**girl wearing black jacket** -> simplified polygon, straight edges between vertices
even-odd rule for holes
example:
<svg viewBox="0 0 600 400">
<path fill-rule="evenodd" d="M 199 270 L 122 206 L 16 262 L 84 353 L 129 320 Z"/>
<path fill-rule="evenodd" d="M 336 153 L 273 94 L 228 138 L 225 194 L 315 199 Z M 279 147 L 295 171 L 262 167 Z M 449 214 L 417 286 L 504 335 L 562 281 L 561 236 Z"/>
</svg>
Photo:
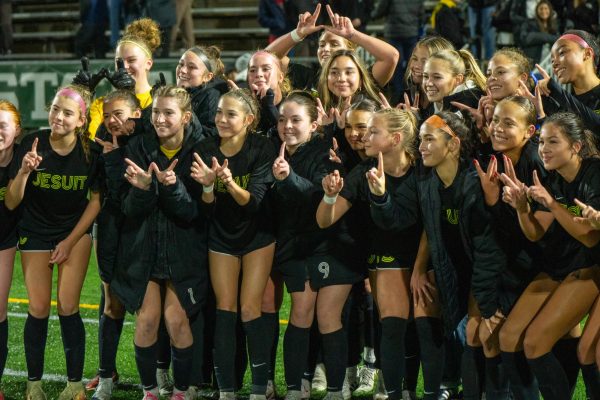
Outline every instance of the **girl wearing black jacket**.
<svg viewBox="0 0 600 400">
<path fill-rule="evenodd" d="M 264 399 L 267 385 L 270 336 L 263 333 L 269 330 L 261 313 L 262 298 L 271 269 L 275 245 L 269 218 L 263 199 L 273 179 L 271 167 L 276 155 L 273 145 L 267 138 L 251 133 L 257 124 L 258 105 L 248 91 L 237 89 L 224 94 L 219 101 L 215 122 L 220 136 L 208 138 L 197 147 L 192 168 L 192 178 L 202 185 L 201 203 L 211 217 L 209 232 L 209 263 L 212 286 L 215 292 L 217 306 L 214 349 L 215 367 L 221 398 L 230 399 L 234 398 L 234 357 L 236 345 L 235 336 L 239 291 L 240 295 L 241 316 L 248 343 L 249 356 L 252 369 L 252 398 Z M 240 283 L 238 277 L 243 270 L 243 276 Z"/>
<path fill-rule="evenodd" d="M 85 391 L 82 381 L 85 347 L 85 330 L 79 311 L 79 300 L 88 265 L 91 248 L 91 226 L 100 209 L 100 197 L 96 173 L 96 158 L 89 150 L 89 142 L 85 134 L 90 93 L 80 86 L 70 85 L 59 90 L 54 97 L 48 116 L 49 130 L 41 130 L 29 135 L 23 140 L 10 169 L 10 180 L 6 191 L 5 206 L 11 210 L 21 205 L 22 213 L 17 228 L 25 282 L 29 300 L 29 313 L 24 330 L 25 352 L 28 368 L 27 399 L 45 399 L 41 383 L 50 308 L 53 265 L 58 265 L 58 311 L 65 350 L 68 384 L 58 398 L 62 400 L 85 398 Z"/>
<path fill-rule="evenodd" d="M 131 186 L 125 188 L 121 202 L 121 209 L 125 217 L 122 228 L 115 272 L 111 287 L 129 312 L 136 312 L 135 354 L 145 399 L 154 400 L 159 396 L 156 377 L 156 364 L 157 336 L 162 313 L 171 341 L 174 388 L 171 399 L 184 399 L 188 388 L 191 368 L 193 339 L 190 327 L 191 320 L 202 317 L 200 312 L 206 291 L 206 223 L 196 200 L 200 195 L 188 174 L 192 161 L 193 148 L 201 138 L 197 131 L 187 127 L 192 115 L 190 95 L 183 89 L 166 85 L 156 91 L 152 109 L 152 118 L 155 134 L 148 133 L 132 138 L 126 148 L 126 165 L 125 178 Z M 123 170 L 118 167 L 111 171 L 109 179 L 119 179 Z M 172 241 L 178 242 L 179 246 L 168 245 Z"/>
<path fill-rule="evenodd" d="M 576 327 L 590 309 L 598 294 L 598 288 L 594 281 L 598 273 L 598 267 L 592 253 L 587 248 L 594 247 L 600 239 L 600 233 L 585 225 L 577 223 L 573 217 L 581 215 L 581 208 L 574 202 L 576 198 L 593 207 L 598 207 L 600 200 L 598 193 L 600 181 L 598 153 L 591 139 L 591 133 L 585 130 L 580 119 L 572 113 L 557 113 L 547 118 L 541 130 L 539 152 L 545 167 L 550 172 L 546 182 L 543 186 L 534 170 L 533 183 L 529 188 L 511 173 L 501 175 L 506 185 L 503 190 L 503 200 L 515 208 L 522 231 L 530 241 L 541 241 L 547 262 L 543 266 L 543 270 L 526 289 L 519 301 L 523 305 L 513 311 L 514 316 L 511 325 L 506 324 L 502 329 L 519 332 L 527 359 L 538 381 L 541 393 L 545 399 L 565 399 L 571 396 L 570 382 L 564 369 L 552 352 L 554 345 Z M 530 206 L 529 197 L 540 205 L 536 211 Z"/>
</svg>

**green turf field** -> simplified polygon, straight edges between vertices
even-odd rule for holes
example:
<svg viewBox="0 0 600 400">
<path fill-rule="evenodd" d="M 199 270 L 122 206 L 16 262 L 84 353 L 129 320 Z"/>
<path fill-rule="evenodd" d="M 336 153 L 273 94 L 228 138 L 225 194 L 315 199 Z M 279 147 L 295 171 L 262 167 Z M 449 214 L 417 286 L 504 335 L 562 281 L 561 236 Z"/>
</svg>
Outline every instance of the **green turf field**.
<svg viewBox="0 0 600 400">
<path fill-rule="evenodd" d="M 23 399 L 25 395 L 26 379 L 26 367 L 23 346 L 23 329 L 28 306 L 22 300 L 27 298 L 21 272 L 19 255 L 17 253 L 9 304 L 9 355 L 1 387 L 7 399 Z M 98 326 L 98 304 L 100 296 L 100 281 L 93 255 L 81 297 L 81 313 L 86 329 L 86 359 L 83 379 L 90 379 L 95 375 L 98 364 L 97 332 Z M 113 399 L 142 399 L 141 389 L 136 386 L 139 381 L 135 365 L 133 345 L 133 318 L 128 314 L 124 327 L 117 359 L 117 366 L 122 384 L 113 391 Z M 66 371 L 58 320 L 50 319 L 49 324 L 49 334 L 45 358 L 45 370 L 44 387 L 49 399 L 56 399 L 63 388 L 66 380 L 64 376 Z M 282 346 L 285 324 L 281 328 L 278 355 L 276 383 L 279 395 L 285 394 L 282 360 Z M 580 377 L 574 399 L 585 400 L 585 391 Z M 289 299 L 286 295 L 280 316 L 282 320 L 287 320 L 289 309 Z M 56 310 L 54 306 L 51 316 L 56 316 Z M 421 382 L 418 389 L 420 393 L 422 389 Z"/>
</svg>

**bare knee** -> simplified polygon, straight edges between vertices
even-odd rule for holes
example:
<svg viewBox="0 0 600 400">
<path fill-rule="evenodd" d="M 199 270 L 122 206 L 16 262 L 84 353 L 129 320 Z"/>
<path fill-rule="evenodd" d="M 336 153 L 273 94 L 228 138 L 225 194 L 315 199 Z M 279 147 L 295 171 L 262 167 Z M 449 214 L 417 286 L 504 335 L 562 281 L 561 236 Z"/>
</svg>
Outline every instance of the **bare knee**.
<svg viewBox="0 0 600 400">
<path fill-rule="evenodd" d="M 578 342 L 577 352 L 578 360 L 581 365 L 587 365 L 595 363 L 596 343 L 594 343 L 593 338 L 588 338 L 585 334 Z"/>
<path fill-rule="evenodd" d="M 552 350 L 552 347 L 548 348 L 544 345 L 543 334 L 542 334 L 534 329 L 527 329 L 523 342 L 523 346 L 525 355 L 528 359 L 534 359 L 539 357 L 547 353 Z"/>
<path fill-rule="evenodd" d="M 320 333 L 325 334 L 329 333 L 334 332 L 342 328 L 341 319 L 341 315 L 335 315 L 328 309 L 324 309 L 324 307 L 317 307 L 317 317 L 318 325 Z"/>
<path fill-rule="evenodd" d="M 157 334 L 160 322 L 160 313 L 155 313 L 147 312 L 145 313 L 139 313 L 136 318 L 136 330 L 135 334 L 136 338 L 136 343 L 139 345 L 150 345 L 155 342 L 157 338 Z"/>
<path fill-rule="evenodd" d="M 300 328 L 308 328 L 311 326 L 314 319 L 314 304 L 312 307 L 303 305 L 293 305 L 290 314 L 290 320 L 293 325 Z"/>
<path fill-rule="evenodd" d="M 516 352 L 522 350 L 522 343 L 524 332 L 516 327 L 508 321 L 501 327 L 499 334 L 500 349 L 505 352 Z"/>
<path fill-rule="evenodd" d="M 175 347 L 182 348 L 190 346 L 191 332 L 189 321 L 185 312 L 181 311 L 182 312 L 170 312 L 165 314 L 165 322 L 167 329 Z"/>
<path fill-rule="evenodd" d="M 49 302 L 41 301 L 30 300 L 29 304 L 28 309 L 29 314 L 36 318 L 45 318 L 49 316 L 50 310 L 50 306 Z M 68 314 L 60 314 L 63 315 L 70 315 Z"/>
<path fill-rule="evenodd" d="M 242 321 L 250 321 L 255 319 L 261 316 L 261 304 L 252 304 L 246 303 L 240 305 L 241 317 Z"/>
</svg>

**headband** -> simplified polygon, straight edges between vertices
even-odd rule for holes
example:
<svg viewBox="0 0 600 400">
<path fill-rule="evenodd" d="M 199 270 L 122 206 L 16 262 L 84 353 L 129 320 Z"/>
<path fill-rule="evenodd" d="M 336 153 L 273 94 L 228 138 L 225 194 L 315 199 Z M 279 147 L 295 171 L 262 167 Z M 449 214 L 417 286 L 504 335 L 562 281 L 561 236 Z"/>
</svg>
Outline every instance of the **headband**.
<svg viewBox="0 0 600 400">
<path fill-rule="evenodd" d="M 267 51 L 263 50 L 259 50 L 252 55 L 251 59 L 258 55 L 267 55 L 274 59 L 279 69 L 279 70 L 283 72 L 283 67 L 281 63 L 281 59 L 278 58 L 278 57 L 271 53 Z"/>
<path fill-rule="evenodd" d="M 141 44 L 136 41 L 129 39 L 121 39 L 119 42 L 119 44 L 128 43 L 133 44 L 142 50 L 148 58 L 152 59 L 152 55 L 150 51 L 145 46 Z"/>
<path fill-rule="evenodd" d="M 574 34 L 568 33 L 570 34 L 565 34 L 561 36 L 560 36 L 558 40 L 567 40 L 572 41 L 578 44 L 583 48 L 588 48 L 592 50 L 593 57 L 595 58 L 595 53 L 593 48 L 581 37 L 575 34 Z"/>
<path fill-rule="evenodd" d="M 213 73 L 213 68 L 208 57 L 206 55 L 200 48 L 195 47 L 188 50 L 187 51 L 192 53 L 196 55 L 204 64 L 208 72 Z"/>
<path fill-rule="evenodd" d="M 77 91 L 67 87 L 62 89 L 57 92 L 56 96 L 60 96 L 68 98 L 78 103 L 79 106 L 81 110 L 81 113 L 84 117 L 86 114 L 86 106 L 85 102 L 82 97 Z"/>
<path fill-rule="evenodd" d="M 455 133 L 443 119 L 438 115 L 434 114 L 426 120 L 425 121 L 424 123 L 434 128 L 439 129 L 445 132 L 451 136 L 452 137 L 458 137 Z"/>
</svg>

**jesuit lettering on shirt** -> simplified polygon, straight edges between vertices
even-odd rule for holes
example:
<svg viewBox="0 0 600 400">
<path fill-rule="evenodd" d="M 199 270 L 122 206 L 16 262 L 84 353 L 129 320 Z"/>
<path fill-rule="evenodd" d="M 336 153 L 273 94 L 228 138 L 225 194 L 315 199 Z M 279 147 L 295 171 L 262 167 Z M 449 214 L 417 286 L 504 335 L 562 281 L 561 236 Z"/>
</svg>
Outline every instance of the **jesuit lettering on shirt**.
<svg viewBox="0 0 600 400">
<path fill-rule="evenodd" d="M 233 181 L 241 188 L 245 190 L 246 190 L 249 182 L 250 177 L 250 173 L 247 174 L 242 176 L 236 176 L 232 177 Z M 227 192 L 227 188 L 226 186 L 220 178 L 217 178 L 216 181 L 215 186 L 215 190 L 219 192 L 223 192 L 223 193 Z"/>
<path fill-rule="evenodd" d="M 7 190 L 7 187 L 1 187 L 0 190 L 0 201 L 4 201 Z"/>
<path fill-rule="evenodd" d="M 88 176 L 78 176 L 56 175 L 50 173 L 46 173 L 38 171 L 32 183 L 35 186 L 40 186 L 38 187 L 54 190 L 83 190 Z"/>
<path fill-rule="evenodd" d="M 453 225 L 457 225 L 459 221 L 459 210 L 455 209 L 445 209 L 446 215 L 447 222 Z"/>
</svg>

